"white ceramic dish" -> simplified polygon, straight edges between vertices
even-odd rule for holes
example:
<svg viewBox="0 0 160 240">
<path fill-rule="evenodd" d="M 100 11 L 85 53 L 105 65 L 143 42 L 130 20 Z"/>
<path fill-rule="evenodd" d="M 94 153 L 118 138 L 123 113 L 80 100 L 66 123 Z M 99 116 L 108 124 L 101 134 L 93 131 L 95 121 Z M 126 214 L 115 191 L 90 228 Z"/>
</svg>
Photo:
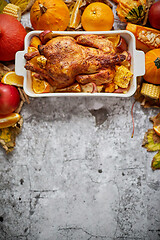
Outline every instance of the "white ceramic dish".
<svg viewBox="0 0 160 240">
<path fill-rule="evenodd" d="M 127 41 L 128 45 L 128 51 L 130 52 L 131 56 L 131 70 L 133 74 L 133 78 L 128 92 L 124 94 L 120 93 L 49 93 L 35 94 L 32 89 L 32 87 L 31 72 L 25 69 L 24 66 L 26 61 L 24 58 L 24 54 L 28 52 L 27 51 L 31 38 L 35 35 L 39 35 L 42 31 L 32 31 L 27 34 L 25 38 L 25 42 L 24 44 L 25 48 L 24 51 L 20 51 L 16 53 L 15 66 L 15 70 L 16 74 L 24 77 L 24 82 L 23 87 L 26 94 L 31 97 L 48 97 L 57 96 L 55 97 L 64 96 L 96 96 L 103 97 L 101 96 L 108 97 L 128 97 L 132 96 L 135 92 L 137 87 L 137 82 L 136 77 L 144 75 L 145 71 L 145 56 L 143 51 L 137 51 L 136 48 L 135 38 L 133 34 L 130 32 L 126 30 L 115 30 L 113 31 L 95 32 L 79 31 L 81 32 L 65 31 L 60 31 L 52 32 L 57 36 L 62 35 L 73 36 L 73 37 L 77 35 L 84 34 L 95 34 L 107 36 L 110 35 L 115 35 L 119 34 Z"/>
</svg>

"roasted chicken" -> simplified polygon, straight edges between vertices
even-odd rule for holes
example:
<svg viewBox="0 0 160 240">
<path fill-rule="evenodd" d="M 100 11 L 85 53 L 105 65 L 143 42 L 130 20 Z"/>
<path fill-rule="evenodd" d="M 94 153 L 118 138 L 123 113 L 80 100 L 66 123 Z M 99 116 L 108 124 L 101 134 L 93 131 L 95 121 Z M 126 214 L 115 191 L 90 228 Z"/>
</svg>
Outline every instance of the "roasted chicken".
<svg viewBox="0 0 160 240">
<path fill-rule="evenodd" d="M 76 81 L 82 84 L 93 82 L 97 85 L 108 83 L 112 81 L 115 74 L 115 65 L 120 64 L 127 59 L 128 55 L 127 52 L 116 53 L 113 43 L 103 36 L 93 35 L 88 35 L 84 34 L 74 38 L 70 36 L 61 36 L 55 37 L 49 41 L 44 45 L 39 45 L 37 53 L 29 53 L 25 54 L 25 58 L 27 61 L 25 65 L 26 69 L 39 74 L 41 79 L 45 79 L 53 86 L 58 89 L 66 87 L 72 85 Z M 38 64 L 37 59 L 39 55 L 44 57 L 44 64 Z"/>
</svg>

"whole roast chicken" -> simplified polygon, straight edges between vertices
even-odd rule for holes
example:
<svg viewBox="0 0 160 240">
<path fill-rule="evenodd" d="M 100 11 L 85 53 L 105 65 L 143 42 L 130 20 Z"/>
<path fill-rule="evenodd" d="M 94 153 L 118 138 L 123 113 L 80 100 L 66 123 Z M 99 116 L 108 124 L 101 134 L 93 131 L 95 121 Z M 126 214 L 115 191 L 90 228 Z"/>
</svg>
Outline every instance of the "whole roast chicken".
<svg viewBox="0 0 160 240">
<path fill-rule="evenodd" d="M 55 37 L 49 41 L 44 45 L 38 45 L 38 51 L 34 53 L 29 53 L 25 54 L 25 58 L 27 61 L 25 65 L 25 69 L 38 73 L 41 78 L 46 80 L 53 86 L 58 89 L 66 87 L 72 85 L 76 81 L 81 84 L 85 84 L 93 81 L 97 85 L 99 85 L 111 82 L 113 78 L 115 73 L 114 66 L 126 60 L 129 54 L 125 51 L 121 53 L 116 53 L 113 43 L 103 36 L 97 35 L 92 35 L 84 34 L 75 38 L 70 36 L 59 36 Z M 36 55 L 40 55 L 43 60 L 43 64 L 39 64 L 35 63 L 34 59 Z"/>
</svg>

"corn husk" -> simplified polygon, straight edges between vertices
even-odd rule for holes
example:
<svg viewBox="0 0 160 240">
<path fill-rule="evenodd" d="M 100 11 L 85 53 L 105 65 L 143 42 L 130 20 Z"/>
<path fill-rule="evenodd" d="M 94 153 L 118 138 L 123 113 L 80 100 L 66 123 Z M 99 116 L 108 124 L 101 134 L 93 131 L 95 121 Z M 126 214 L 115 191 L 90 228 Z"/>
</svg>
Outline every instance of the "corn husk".
<svg viewBox="0 0 160 240">
<path fill-rule="evenodd" d="M 34 4 L 35 0 L 10 0 L 10 3 L 14 4 L 20 7 L 21 9 L 21 11 L 22 13 L 30 9 L 33 4 Z"/>
</svg>

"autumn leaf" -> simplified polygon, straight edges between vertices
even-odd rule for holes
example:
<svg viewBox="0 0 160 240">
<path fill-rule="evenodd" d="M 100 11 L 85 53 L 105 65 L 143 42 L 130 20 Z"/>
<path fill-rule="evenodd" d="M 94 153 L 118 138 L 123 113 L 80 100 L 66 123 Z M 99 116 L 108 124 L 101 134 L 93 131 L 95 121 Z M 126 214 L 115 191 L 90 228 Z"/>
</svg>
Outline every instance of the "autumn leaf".
<svg viewBox="0 0 160 240">
<path fill-rule="evenodd" d="M 160 169 L 160 150 L 154 157 L 152 161 L 151 166 L 153 170 Z"/>
<path fill-rule="evenodd" d="M 147 129 L 149 130 L 145 133 L 142 145 L 144 147 L 148 150 L 146 151 L 158 151 L 158 152 L 154 157 L 151 164 L 151 167 L 153 170 L 160 169 L 160 136 L 158 135 L 157 134 L 153 128 L 151 129 Z M 159 113 L 155 116 L 150 118 L 153 124 L 153 127 L 158 126 L 160 125 L 160 113 Z"/>
<path fill-rule="evenodd" d="M 148 130 L 145 134 L 142 145 L 143 147 L 147 148 L 147 151 L 156 151 L 160 150 L 160 138 L 155 132 L 153 129 L 148 129 Z"/>
<path fill-rule="evenodd" d="M 19 133 L 20 133 L 22 126 L 23 122 L 23 118 L 22 118 L 16 123 L 17 124 L 13 127 L 4 128 L 0 129 L 0 143 L 5 150 L 7 154 L 8 153 L 12 151 L 13 151 L 14 148 L 16 144 L 16 138 Z"/>
<path fill-rule="evenodd" d="M 160 106 L 160 102 L 156 100 L 149 97 L 147 97 L 141 94 L 141 92 L 142 84 L 146 81 L 144 81 L 143 77 L 137 77 L 137 89 L 135 94 L 134 95 L 135 100 L 139 102 L 140 102 L 141 106 L 144 108 L 159 108 Z"/>
<path fill-rule="evenodd" d="M 153 123 L 153 127 L 160 125 L 160 113 L 155 116 L 150 118 L 150 119 Z"/>
</svg>

